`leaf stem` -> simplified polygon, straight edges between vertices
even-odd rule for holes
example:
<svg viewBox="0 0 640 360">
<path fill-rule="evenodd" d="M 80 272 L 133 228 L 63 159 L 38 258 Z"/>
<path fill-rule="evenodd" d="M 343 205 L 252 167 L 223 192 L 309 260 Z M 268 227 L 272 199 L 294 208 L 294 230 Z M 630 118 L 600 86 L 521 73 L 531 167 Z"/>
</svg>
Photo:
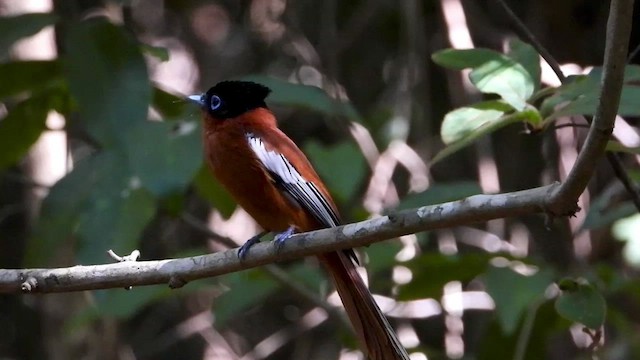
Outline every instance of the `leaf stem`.
<svg viewBox="0 0 640 360">
<path fill-rule="evenodd" d="M 530 337 L 533 330 L 536 315 L 539 308 L 545 301 L 544 296 L 530 305 L 523 323 L 521 331 L 518 337 L 515 350 L 513 360 L 523 360 L 525 356 Z"/>
</svg>

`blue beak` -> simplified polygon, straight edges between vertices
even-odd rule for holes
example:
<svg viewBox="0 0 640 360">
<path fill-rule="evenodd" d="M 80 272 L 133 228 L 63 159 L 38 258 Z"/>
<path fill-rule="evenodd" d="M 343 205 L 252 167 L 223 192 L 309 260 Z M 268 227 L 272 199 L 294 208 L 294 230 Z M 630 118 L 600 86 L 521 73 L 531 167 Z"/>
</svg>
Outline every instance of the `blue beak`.
<svg viewBox="0 0 640 360">
<path fill-rule="evenodd" d="M 202 107 L 203 105 L 204 107 L 203 95 L 191 95 L 186 98 L 189 100 L 189 101 Z"/>
</svg>

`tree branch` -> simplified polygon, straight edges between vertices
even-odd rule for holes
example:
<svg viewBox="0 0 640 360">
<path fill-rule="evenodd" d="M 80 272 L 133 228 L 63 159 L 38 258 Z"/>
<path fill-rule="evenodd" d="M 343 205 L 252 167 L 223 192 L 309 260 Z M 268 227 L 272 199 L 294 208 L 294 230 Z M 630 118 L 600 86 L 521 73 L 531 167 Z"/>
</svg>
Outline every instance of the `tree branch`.
<svg viewBox="0 0 640 360">
<path fill-rule="evenodd" d="M 50 269 L 0 270 L 0 293 L 37 292 L 41 293 L 90 290 L 166 283 L 173 287 L 180 287 L 192 280 L 224 274 L 284 260 L 288 260 L 348 248 L 364 246 L 387 239 L 417 232 L 481 222 L 501 218 L 544 212 L 560 215 L 575 212 L 576 200 L 585 188 L 594 170 L 597 160 L 602 156 L 607 141 L 612 131 L 621 91 L 627 46 L 631 24 L 633 0 L 612 0 L 607 29 L 607 37 L 601 95 L 595 117 L 583 148 L 565 183 L 545 186 L 516 192 L 493 195 L 478 195 L 452 202 L 402 211 L 370 220 L 329 229 L 294 235 L 277 253 L 271 243 L 259 243 L 252 248 L 246 259 L 239 261 L 236 249 L 212 254 L 186 258 L 155 261 L 123 262 L 113 264 Z"/>
<path fill-rule="evenodd" d="M 585 189 L 593 173 L 598 162 L 604 153 L 606 145 L 612 133 L 621 95 L 627 53 L 632 22 L 633 6 L 633 0 L 612 0 L 607 25 L 607 35 L 604 58 L 601 95 L 598 101 L 598 106 L 587 137 L 575 163 L 564 182 L 555 190 L 550 203 L 550 209 L 554 214 L 563 215 L 575 212 L 577 206 L 575 201 Z"/>
<path fill-rule="evenodd" d="M 179 287 L 192 280 L 225 274 L 274 262 L 288 260 L 348 248 L 364 246 L 390 238 L 432 229 L 482 222 L 494 219 L 543 212 L 546 200 L 557 184 L 516 192 L 493 195 L 478 195 L 457 201 L 398 212 L 385 216 L 339 227 L 295 235 L 285 243 L 281 250 L 276 253 L 271 243 L 256 244 L 244 260 L 238 259 L 237 249 L 194 257 L 154 261 L 126 262 L 108 264 L 51 269 L 0 269 L 0 293 L 38 292 L 43 293 L 76 291 L 169 283 L 173 287 Z"/>
<path fill-rule="evenodd" d="M 624 64 L 621 64 L 622 60 L 629 61 L 633 54 L 627 59 L 626 55 L 632 22 L 632 13 L 624 14 L 623 9 L 633 8 L 633 0 L 626 0 L 620 5 L 616 2 L 611 3 L 607 29 L 607 37 L 605 53 L 604 69 L 616 67 L 624 75 Z M 567 79 L 562 71 L 558 62 L 540 42 L 508 5 L 504 0 L 497 0 L 512 21 L 525 38 L 547 62 L 561 82 L 565 83 Z M 574 176 L 565 189 L 558 193 L 555 199 L 554 213 L 560 215 L 570 214 L 576 211 L 576 205 L 572 198 L 576 193 L 581 194 L 587 186 L 588 178 L 582 178 L 582 182 L 576 182 L 582 174 L 574 173 Z M 640 197 L 633 187 L 629 185 L 629 178 L 619 158 L 608 154 L 607 158 L 618 177 L 632 197 L 634 203 L 640 212 Z M 620 95 L 610 94 L 604 90 L 605 75 L 603 72 L 603 89 L 598 110 L 603 110 L 602 103 L 603 99 L 607 98 L 610 106 L 617 112 Z M 585 154 L 586 159 L 591 163 L 591 170 L 584 172 L 591 174 L 598 159 Z M 619 85 L 617 79 L 610 78 L 608 84 L 621 90 L 622 78 Z M 595 147 L 606 146 L 606 141 L 601 138 L 597 143 L 590 143 Z M 614 129 L 615 115 L 610 121 L 610 128 Z M 609 122 L 605 116 L 601 126 Z M 599 153 L 593 149 L 588 152 L 592 154 Z M 616 44 L 612 43 L 614 39 L 619 40 Z M 621 20 L 625 24 L 618 24 Z M 584 169 L 584 165 L 577 167 Z M 603 146 L 600 141 L 605 141 Z M 569 188 L 574 188 L 570 193 Z M 625 20 L 624 15 L 628 15 Z"/>
</svg>

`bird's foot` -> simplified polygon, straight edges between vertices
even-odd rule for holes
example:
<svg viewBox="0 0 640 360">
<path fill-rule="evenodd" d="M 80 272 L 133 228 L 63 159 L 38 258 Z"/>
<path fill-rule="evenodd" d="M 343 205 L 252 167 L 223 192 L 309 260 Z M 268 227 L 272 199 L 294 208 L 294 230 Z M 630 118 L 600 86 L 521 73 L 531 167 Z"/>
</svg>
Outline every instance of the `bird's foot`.
<svg viewBox="0 0 640 360">
<path fill-rule="evenodd" d="M 281 249 L 285 242 L 287 240 L 293 235 L 295 231 L 295 227 L 291 225 L 288 229 L 283 232 L 279 233 L 274 236 L 274 242 L 276 250 L 277 252 Z"/>
<path fill-rule="evenodd" d="M 241 260 L 245 258 L 250 248 L 251 247 L 260 241 L 263 236 L 267 234 L 267 232 L 262 232 L 247 240 L 239 249 L 238 252 L 238 256 Z"/>
</svg>

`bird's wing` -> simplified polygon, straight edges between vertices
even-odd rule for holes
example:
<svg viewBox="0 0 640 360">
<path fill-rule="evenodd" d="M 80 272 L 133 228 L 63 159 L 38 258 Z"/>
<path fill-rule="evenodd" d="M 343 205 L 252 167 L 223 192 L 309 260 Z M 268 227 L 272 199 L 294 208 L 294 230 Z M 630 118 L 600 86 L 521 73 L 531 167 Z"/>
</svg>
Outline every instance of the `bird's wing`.
<svg viewBox="0 0 640 360">
<path fill-rule="evenodd" d="M 294 199 L 300 206 L 308 211 L 318 222 L 327 227 L 334 227 L 339 225 L 339 219 L 333 207 L 314 183 L 303 177 L 300 173 L 284 155 L 273 149 L 269 149 L 263 140 L 258 136 L 252 133 L 246 134 L 249 146 L 259 160 L 271 176 L 276 185 Z"/>
</svg>

